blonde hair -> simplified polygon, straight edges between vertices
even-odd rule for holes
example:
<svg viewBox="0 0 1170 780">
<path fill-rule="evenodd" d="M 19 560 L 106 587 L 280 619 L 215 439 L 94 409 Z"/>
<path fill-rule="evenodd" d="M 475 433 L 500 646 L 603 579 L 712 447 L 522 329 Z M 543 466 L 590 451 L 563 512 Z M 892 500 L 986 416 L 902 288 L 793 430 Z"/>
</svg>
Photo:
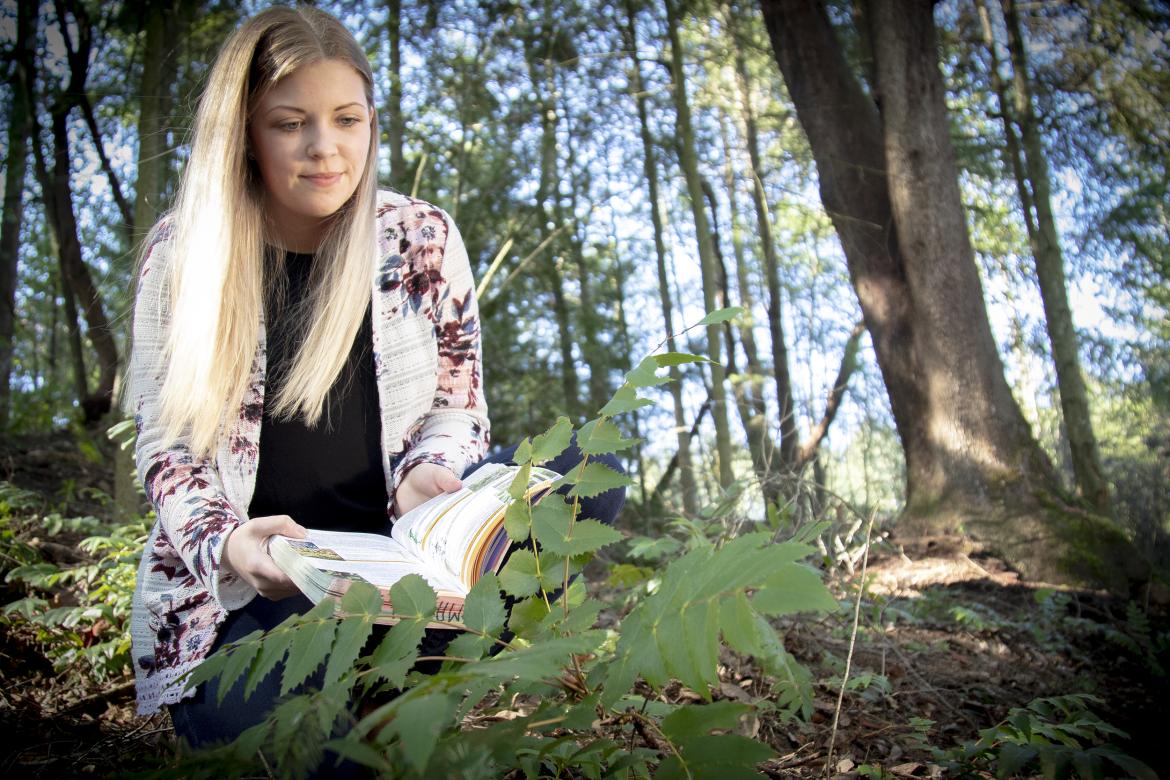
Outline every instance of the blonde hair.
<svg viewBox="0 0 1170 780">
<path fill-rule="evenodd" d="M 364 80 L 367 103 L 373 107 L 373 75 L 365 54 L 349 32 L 333 17 L 312 7 L 272 7 L 250 18 L 226 42 L 212 68 L 196 114 L 190 156 L 171 217 L 172 243 L 168 273 L 171 315 L 163 358 L 166 372 L 160 399 L 163 436 L 168 444 L 184 436 L 191 452 L 205 457 L 216 450 L 242 402 L 256 352 L 266 287 L 275 282 L 264 261 L 266 231 L 263 182 L 247 151 L 247 121 L 264 94 L 279 81 L 303 66 L 331 59 L 350 63 Z M 274 399 L 265 399 L 271 413 L 285 418 L 300 414 L 310 426 L 319 422 L 329 390 L 341 372 L 369 303 L 376 250 L 375 222 L 378 127 L 374 113 L 369 154 L 354 195 L 333 216 L 317 252 L 300 333 L 289 343 L 301 345 Z"/>
</svg>

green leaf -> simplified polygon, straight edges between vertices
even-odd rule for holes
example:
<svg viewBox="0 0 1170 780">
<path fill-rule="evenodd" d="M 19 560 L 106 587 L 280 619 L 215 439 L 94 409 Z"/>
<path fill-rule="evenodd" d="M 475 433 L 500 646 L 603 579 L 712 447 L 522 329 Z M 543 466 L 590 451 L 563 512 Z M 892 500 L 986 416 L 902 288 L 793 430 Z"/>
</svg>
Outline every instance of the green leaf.
<svg viewBox="0 0 1170 780">
<path fill-rule="evenodd" d="M 592 552 L 621 539 L 620 533 L 594 520 L 580 520 L 573 522 L 572 506 L 557 498 L 551 498 L 533 507 L 533 532 L 543 551 L 563 557 L 570 557 Z"/>
<path fill-rule="evenodd" d="M 280 624 L 269 632 L 262 641 L 260 651 L 250 672 L 243 692 L 245 700 L 249 699 L 256 689 L 273 670 L 284 658 L 293 640 L 296 631 L 293 625 L 300 619 L 300 615 L 291 615 Z"/>
<path fill-rule="evenodd" d="M 586 423 L 580 430 L 577 439 L 578 448 L 586 455 L 592 455 L 612 453 L 630 448 L 642 440 L 635 438 L 624 438 L 619 428 L 606 417 L 600 417 Z"/>
<path fill-rule="evenodd" d="M 451 724 L 456 703 L 451 696 L 442 694 L 411 697 L 402 704 L 390 725 L 390 729 L 399 736 L 401 748 L 407 760 L 416 772 L 424 776 L 427 765 L 440 736 Z"/>
<path fill-rule="evenodd" d="M 529 637 L 528 631 L 540 625 L 545 618 L 550 614 L 550 608 L 541 597 L 529 597 L 515 604 L 510 613 L 508 620 L 508 627 L 515 635 Z"/>
<path fill-rule="evenodd" d="M 481 578 L 470 590 L 465 600 L 463 616 L 463 623 L 468 629 L 488 634 L 494 634 L 504 627 L 506 616 L 503 602 L 500 598 L 500 583 L 495 575 L 489 573 Z"/>
<path fill-rule="evenodd" d="M 255 641 L 255 637 L 250 635 L 252 641 L 245 641 L 240 643 L 235 647 L 227 651 L 227 659 L 218 683 L 217 703 L 222 704 L 224 697 L 243 673 L 251 666 L 259 650 L 259 642 Z"/>
<path fill-rule="evenodd" d="M 342 620 L 338 628 L 333 648 L 329 655 L 324 684 L 328 686 L 335 684 L 343 674 L 351 669 L 362 650 L 372 630 L 373 622 L 367 617 L 351 617 Z M 378 604 L 382 603 L 379 597 Z"/>
<path fill-rule="evenodd" d="M 381 753 L 365 743 L 352 738 L 343 738 L 329 741 L 325 744 L 325 748 L 353 762 L 379 771 L 385 774 L 389 774 L 392 768 L 390 764 Z"/>
<path fill-rule="evenodd" d="M 600 415 L 611 416 L 645 407 L 654 405 L 654 400 L 638 397 L 634 388 L 628 385 L 623 385 L 618 389 L 610 400 L 600 409 Z"/>
<path fill-rule="evenodd" d="M 404 577 L 390 587 L 390 596 L 394 614 L 399 617 L 420 620 L 429 620 L 434 617 L 437 602 L 435 592 L 422 576 L 411 574 Z"/>
<path fill-rule="evenodd" d="M 683 757 L 689 763 L 700 766 L 709 765 L 752 766 L 773 757 L 774 752 L 768 745 L 735 733 L 726 735 L 688 737 L 681 745 Z"/>
<path fill-rule="evenodd" d="M 533 552 L 529 550 L 517 550 L 512 552 L 499 575 L 499 583 L 507 594 L 517 597 L 531 596 L 536 593 L 539 588 L 539 580 L 537 576 L 537 564 Z"/>
<path fill-rule="evenodd" d="M 525 462 L 520 465 L 517 473 L 509 486 L 508 491 L 509 495 L 515 502 L 525 497 L 528 487 L 529 480 L 531 472 L 531 462 Z"/>
<path fill-rule="evenodd" d="M 566 477 L 554 484 L 558 486 L 564 484 L 572 484 L 573 488 L 569 492 L 570 497 L 578 496 L 587 498 L 598 495 L 610 489 L 632 485 L 632 480 L 626 475 L 618 472 L 603 463 L 590 462 L 586 464 L 584 468 L 579 471 L 575 469 L 571 478 Z"/>
<path fill-rule="evenodd" d="M 745 655 L 760 655 L 761 645 L 757 631 L 756 614 L 743 591 L 737 591 L 734 596 L 724 599 L 720 608 L 720 628 L 725 640 L 731 648 Z"/>
<path fill-rule="evenodd" d="M 833 612 L 839 610 L 839 605 L 824 585 L 819 574 L 805 565 L 794 563 L 786 563 L 769 576 L 752 600 L 753 607 L 763 614 L 775 616 L 807 611 L 820 611 Z"/>
<path fill-rule="evenodd" d="M 426 620 L 400 621 L 392 626 L 375 651 L 370 661 L 371 667 L 375 669 L 378 676 L 389 681 L 395 688 L 403 688 L 405 684 L 405 676 L 414 665 L 418 655 L 419 644 L 425 632 Z"/>
<path fill-rule="evenodd" d="M 670 381 L 670 376 L 658 376 L 656 372 L 659 366 L 654 356 L 647 356 L 637 366 L 625 375 L 625 384 L 636 388 L 656 386 Z"/>
<path fill-rule="evenodd" d="M 352 582 L 340 600 L 339 607 L 342 614 L 349 616 L 365 616 L 373 618 L 380 616 L 383 605 L 381 594 L 379 590 L 371 584 L 366 582 Z"/>
<path fill-rule="evenodd" d="M 593 651 L 606 638 L 603 631 L 588 631 L 569 637 L 546 639 L 527 647 L 505 651 L 500 654 L 466 666 L 462 670 L 464 674 L 501 680 L 509 679 L 515 676 L 524 681 L 532 681 L 554 677 L 571 664 L 571 655 Z"/>
<path fill-rule="evenodd" d="M 533 448 L 532 461 L 538 464 L 554 459 L 562 453 L 569 445 L 572 434 L 572 425 L 567 417 L 561 416 L 549 430 L 533 439 Z"/>
<path fill-rule="evenodd" d="M 716 310 L 709 313 L 695 325 L 699 326 L 717 325 L 732 319 L 744 313 L 744 308 L 740 306 L 733 306 Z"/>
<path fill-rule="evenodd" d="M 337 622 L 332 616 L 334 605 L 328 598 L 316 605 L 305 617 L 305 621 L 295 630 L 282 677 L 281 688 L 282 696 L 304 682 L 324 661 L 332 648 Z"/>
<path fill-rule="evenodd" d="M 459 658 L 477 660 L 485 656 L 493 643 L 492 638 L 473 633 L 463 632 L 453 639 L 447 647 L 444 654 L 451 658 Z"/>
<path fill-rule="evenodd" d="M 528 539 L 530 532 L 529 504 L 522 500 L 515 500 L 506 508 L 504 519 L 504 527 L 509 539 L 515 542 L 522 542 Z"/>
<path fill-rule="evenodd" d="M 662 720 L 662 732 L 676 743 L 685 738 L 706 735 L 715 730 L 730 730 L 737 726 L 742 715 L 750 711 L 751 707 L 744 703 L 728 701 L 721 701 L 701 706 L 696 705 L 680 707 Z"/>
</svg>

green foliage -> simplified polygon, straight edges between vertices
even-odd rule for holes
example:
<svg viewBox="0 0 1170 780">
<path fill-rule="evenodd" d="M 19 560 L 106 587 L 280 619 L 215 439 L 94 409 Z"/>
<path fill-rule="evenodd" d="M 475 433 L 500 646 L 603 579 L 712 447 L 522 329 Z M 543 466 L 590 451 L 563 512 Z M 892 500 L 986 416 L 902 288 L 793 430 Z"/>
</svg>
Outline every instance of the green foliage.
<svg viewBox="0 0 1170 780">
<path fill-rule="evenodd" d="M 966 745 L 947 756 L 955 767 L 989 767 L 998 778 L 1030 774 L 1039 769 L 1045 777 L 1056 778 L 1078 777 L 1084 780 L 1102 778 L 1119 771 L 1124 776 L 1147 780 L 1154 780 L 1156 773 L 1148 766 L 1111 745 L 1110 740 L 1127 737 L 1124 733 L 1102 720 L 1088 708 L 1102 703 L 1096 698 L 1082 693 L 1063 696 L 1037 699 L 1022 708 L 1012 708 L 1006 718 L 994 726 L 980 732 L 980 740 Z"/>
<path fill-rule="evenodd" d="M 195 767 L 225 766 L 260 750 L 277 775 L 300 776 L 328 751 L 390 776 L 496 778 L 515 771 L 530 777 L 570 774 L 588 777 L 758 777 L 754 766 L 772 755 L 771 748 L 736 732 L 740 719 L 754 709 L 746 703 L 716 700 L 720 640 L 757 660 L 775 679 L 780 712 L 812 714 L 811 677 L 786 651 L 768 617 L 837 606 L 814 572 L 802 563 L 815 549 L 804 542 L 775 542 L 773 533 L 692 539 L 686 549 L 676 540 L 634 540 L 634 554 L 654 563 L 654 588 L 622 620 L 620 633 L 595 628 L 604 603 L 589 598 L 575 577 L 593 553 L 622 539 L 618 532 L 580 514 L 580 498 L 625 483 L 622 476 L 589 458 L 633 446 L 604 413 L 576 432 L 586 460 L 563 479 L 564 498 L 551 494 L 534 506 L 518 500 L 505 520 L 509 536 L 520 544 L 498 576 L 482 577 L 465 600 L 465 630 L 448 646 L 441 671 L 430 675 L 414 672 L 424 628 L 434 615 L 435 595 L 421 578 L 407 577 L 393 587 L 390 598 L 400 621 L 375 643 L 368 641 L 379 602 L 373 589 L 355 583 L 345 596 L 337 619 L 329 602 L 264 634 L 254 634 L 218 652 L 193 672 L 190 686 L 218 677 L 221 691 L 243 678 L 248 688 L 283 661 L 282 690 L 293 691 L 325 663 L 325 692 L 303 692 L 284 701 L 267 721 L 224 750 L 195 758 Z M 522 468 L 553 457 L 571 440 L 572 428 L 563 417 L 551 430 L 522 445 L 517 456 Z M 637 387 L 652 386 L 657 369 L 697 358 L 672 353 L 644 360 L 618 392 L 630 409 L 638 406 Z M 664 705 L 633 693 L 640 680 L 659 690 L 673 677 L 711 703 L 699 705 Z M 460 724 L 474 709 L 480 728 L 465 731 Z M 647 580 L 640 572 L 629 580 L 642 593 Z M 346 705 L 352 700 L 366 701 L 364 709 Z M 380 693 L 402 691 L 388 700 Z"/>
<path fill-rule="evenodd" d="M 34 494 L 0 482 L 0 572 L 7 587 L 8 596 L 20 594 L 0 608 L 0 623 L 30 630 L 59 674 L 85 676 L 99 682 L 120 676 L 129 669 L 130 643 L 128 624 L 138 564 L 147 532 L 147 520 L 139 519 L 109 527 L 94 517 L 63 517 L 58 513 L 40 514 L 41 502 Z M 50 543 L 73 551 L 73 544 L 61 545 L 58 539 L 75 538 L 81 534 L 89 534 L 76 543 L 76 554 L 82 562 L 66 566 L 45 557 L 46 545 L 31 542 L 47 538 Z"/>
</svg>

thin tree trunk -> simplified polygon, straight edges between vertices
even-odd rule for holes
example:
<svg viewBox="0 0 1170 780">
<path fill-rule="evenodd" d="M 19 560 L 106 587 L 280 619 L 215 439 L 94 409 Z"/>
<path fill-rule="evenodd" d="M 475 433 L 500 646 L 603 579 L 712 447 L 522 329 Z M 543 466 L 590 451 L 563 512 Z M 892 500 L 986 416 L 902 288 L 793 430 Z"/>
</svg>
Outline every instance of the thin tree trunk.
<svg viewBox="0 0 1170 780">
<path fill-rule="evenodd" d="M 1035 214 L 1035 231 L 1030 235 L 1036 270 L 1056 372 L 1065 429 L 1067 433 L 1078 494 L 1097 510 L 1109 513 L 1109 489 L 1101 468 L 1096 438 L 1092 426 L 1089 402 L 1078 353 L 1078 340 L 1069 304 L 1062 252 L 1051 206 L 1049 171 L 1032 99 L 1028 75 L 1027 56 L 1015 0 L 1003 0 L 1014 79 L 1015 95 L 1015 119 L 1020 125 L 1025 161 Z"/>
<path fill-rule="evenodd" d="M 410 178 L 410 172 L 406 170 L 404 154 L 405 119 L 402 109 L 401 44 L 401 0 L 387 0 L 388 13 L 387 28 L 389 39 L 389 77 L 387 110 L 388 114 L 387 131 L 387 143 L 390 152 L 391 186 L 400 191 L 406 191 Z"/>
<path fill-rule="evenodd" d="M 824 205 L 837 228 L 890 400 L 907 465 L 907 505 L 899 530 L 909 534 L 952 532 L 960 528 L 994 548 L 1030 576 L 1122 584 L 1127 577 L 1142 577 L 1140 563 L 1123 536 L 1102 519 L 1066 510 L 1052 467 L 1036 443 L 1008 387 L 984 307 L 982 290 L 969 241 L 949 132 L 930 1 L 875 0 L 867 7 L 881 115 L 850 71 L 822 6 L 803 0 L 761 0 L 776 58 L 816 158 Z"/>
<path fill-rule="evenodd" d="M 780 429 L 779 462 L 773 467 L 783 475 L 794 476 L 799 439 L 796 426 L 792 387 L 782 310 L 783 302 L 779 273 L 779 260 L 772 231 L 771 220 L 762 180 L 757 123 L 751 97 L 751 87 L 737 11 L 725 4 L 725 14 L 735 55 L 736 84 L 745 130 L 745 138 L 748 155 L 748 170 L 752 183 L 752 199 L 756 215 L 757 228 L 763 253 L 763 265 L 768 292 L 768 324 L 778 405 L 778 418 Z"/>
<path fill-rule="evenodd" d="M 623 30 L 625 44 L 631 55 L 630 88 L 636 101 L 643 152 L 643 171 L 647 183 L 656 257 L 659 295 L 662 309 L 668 351 L 677 351 L 674 334 L 672 298 L 670 294 L 656 157 L 653 139 L 649 127 L 647 101 L 641 75 L 641 62 L 638 54 L 636 16 L 631 0 L 625 1 L 628 24 Z M 696 516 L 698 510 L 696 487 L 690 453 L 690 436 L 686 422 L 682 393 L 682 373 L 678 366 L 671 366 L 668 373 L 670 377 L 669 388 L 671 394 L 677 441 L 676 462 L 678 466 L 684 511 L 690 517 Z"/>
<path fill-rule="evenodd" d="M 4 198 L 0 223 L 0 431 L 6 429 L 10 420 L 11 397 L 10 379 L 15 337 L 15 297 L 24 201 L 24 195 L 30 127 L 30 107 L 26 83 L 31 77 L 26 68 L 31 61 L 35 24 L 32 8 L 27 3 L 18 5 L 16 45 L 21 51 L 14 53 L 10 83 L 12 100 L 8 132 Z"/>
<path fill-rule="evenodd" d="M 676 0 L 666 0 L 667 25 L 671 51 L 670 63 L 673 85 L 672 93 L 677 116 L 678 144 L 680 163 L 684 173 L 694 222 L 701 266 L 704 306 L 708 312 L 716 310 L 718 293 L 714 254 L 707 217 L 703 205 L 703 197 L 694 137 L 686 88 L 682 49 L 679 33 L 680 19 L 675 6 Z M 719 325 L 707 325 L 707 349 L 711 373 L 712 416 L 715 426 L 719 484 L 724 489 L 734 481 L 731 442 L 725 388 L 725 375 L 722 359 L 722 334 Z"/>
</svg>

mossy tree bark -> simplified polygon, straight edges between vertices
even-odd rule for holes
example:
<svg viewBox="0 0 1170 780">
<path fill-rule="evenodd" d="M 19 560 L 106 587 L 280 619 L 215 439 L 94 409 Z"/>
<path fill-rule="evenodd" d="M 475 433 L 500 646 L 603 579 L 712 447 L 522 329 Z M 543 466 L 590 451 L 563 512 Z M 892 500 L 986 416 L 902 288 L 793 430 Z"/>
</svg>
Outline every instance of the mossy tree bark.
<svg viewBox="0 0 1170 780">
<path fill-rule="evenodd" d="M 847 63 L 822 5 L 808 0 L 761 0 L 776 58 L 817 162 L 822 200 L 837 230 L 887 390 L 906 461 L 906 507 L 898 529 L 904 536 L 961 532 L 992 547 L 1029 577 L 1066 581 L 1089 580 L 1117 586 L 1144 574 L 1132 546 L 1106 519 L 1074 510 L 1066 504 L 1050 462 L 1037 444 L 1007 384 L 989 324 L 968 234 L 951 145 L 930 0 L 872 0 L 865 13 L 874 60 L 877 103 L 865 93 Z"/>
</svg>

